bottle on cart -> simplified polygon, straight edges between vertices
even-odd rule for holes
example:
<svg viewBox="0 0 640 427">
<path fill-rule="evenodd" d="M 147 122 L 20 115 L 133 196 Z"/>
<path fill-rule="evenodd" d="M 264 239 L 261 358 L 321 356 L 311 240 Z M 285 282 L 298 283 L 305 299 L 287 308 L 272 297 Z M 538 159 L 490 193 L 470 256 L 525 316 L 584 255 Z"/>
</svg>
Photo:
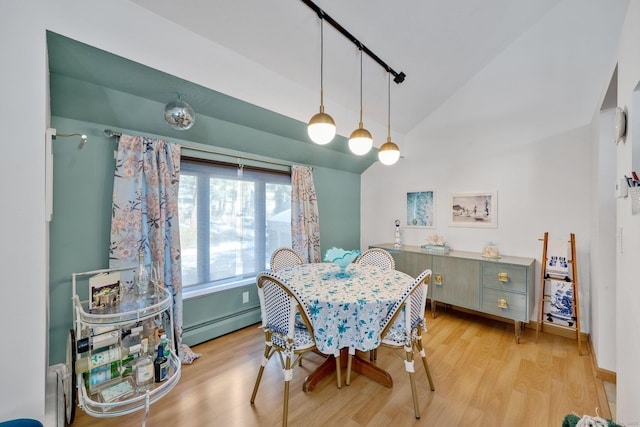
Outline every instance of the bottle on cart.
<svg viewBox="0 0 640 427">
<path fill-rule="evenodd" d="M 154 370 L 153 357 L 149 354 L 148 343 L 148 339 L 145 337 L 142 341 L 142 349 L 136 368 L 136 374 L 137 392 L 142 393 L 151 388 L 154 378 Z"/>
<path fill-rule="evenodd" d="M 122 347 L 130 347 L 136 345 L 141 345 L 141 335 L 143 331 L 143 326 L 137 326 L 126 330 L 122 330 Z"/>
<path fill-rule="evenodd" d="M 130 362 L 134 360 L 134 355 L 129 355 L 120 361 L 101 366 L 84 374 L 85 386 L 90 389 L 98 385 L 115 378 L 128 375 L 133 370 Z"/>
<path fill-rule="evenodd" d="M 90 350 L 97 350 L 117 343 L 121 333 L 117 330 L 113 330 L 105 333 L 84 338 L 78 340 L 76 344 L 77 352 L 82 353 L 86 352 Z"/>
<path fill-rule="evenodd" d="M 130 354 L 135 352 L 140 351 L 140 345 L 136 346 L 128 347 L 117 347 L 111 348 L 92 354 L 88 357 L 83 358 L 76 361 L 75 372 L 78 373 L 83 373 L 113 362 L 118 362 Z"/>
<path fill-rule="evenodd" d="M 132 354 L 132 359 L 130 360 L 124 365 L 125 371 L 122 375 L 124 377 L 131 377 L 135 385 L 137 374 L 137 367 L 139 360 L 140 354 L 141 353 L 137 352 Z M 139 346 L 140 350 L 141 352 L 141 346 Z"/>
<path fill-rule="evenodd" d="M 140 295 L 146 295 L 149 291 L 149 281 L 150 283 L 149 273 L 145 267 L 144 256 L 144 251 L 141 250 L 139 253 L 139 262 L 138 266 L 134 280 L 136 293 Z"/>
<path fill-rule="evenodd" d="M 157 355 L 154 361 L 154 376 L 155 382 L 161 382 L 167 379 L 169 367 L 169 359 L 164 356 L 164 349 L 162 344 L 159 344 L 157 350 Z"/>
<path fill-rule="evenodd" d="M 168 344 L 168 340 L 166 334 L 162 334 L 160 338 L 160 342 L 163 347 L 163 354 L 165 358 L 169 359 L 170 353 L 169 347 Z"/>
<path fill-rule="evenodd" d="M 89 335 L 94 336 L 99 335 L 116 330 L 119 327 L 113 326 L 93 326 L 95 327 L 87 328 L 86 330 L 86 334 Z"/>
<path fill-rule="evenodd" d="M 93 334 L 87 337 L 79 339 L 76 343 L 76 348 L 78 353 L 83 353 L 90 350 L 95 351 L 118 343 L 118 339 L 122 337 L 122 347 L 130 347 L 135 344 L 140 344 L 140 340 L 139 335 L 142 331 L 142 327 L 139 326 L 128 329 L 123 329 L 119 330 L 115 329 L 98 334 Z"/>
</svg>

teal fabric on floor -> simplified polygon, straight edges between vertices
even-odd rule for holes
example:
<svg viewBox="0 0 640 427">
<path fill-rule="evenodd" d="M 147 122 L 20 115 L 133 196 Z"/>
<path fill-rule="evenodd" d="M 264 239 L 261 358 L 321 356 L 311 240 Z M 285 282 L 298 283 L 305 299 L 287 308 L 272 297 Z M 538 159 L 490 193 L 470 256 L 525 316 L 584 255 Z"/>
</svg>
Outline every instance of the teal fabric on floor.
<svg viewBox="0 0 640 427">
<path fill-rule="evenodd" d="M 0 422 L 0 427 L 43 427 L 42 423 L 36 420 L 31 419 L 27 419 L 21 418 L 23 419 L 17 419 Z"/>
</svg>

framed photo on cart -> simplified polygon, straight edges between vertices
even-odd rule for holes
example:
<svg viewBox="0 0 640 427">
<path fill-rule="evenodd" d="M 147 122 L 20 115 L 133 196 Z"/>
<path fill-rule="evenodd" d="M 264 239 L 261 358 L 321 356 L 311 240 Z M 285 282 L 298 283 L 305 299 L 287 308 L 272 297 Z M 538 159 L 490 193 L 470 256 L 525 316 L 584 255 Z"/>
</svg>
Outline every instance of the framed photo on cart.
<svg viewBox="0 0 640 427">
<path fill-rule="evenodd" d="M 431 190 L 423 191 L 407 192 L 406 205 L 406 223 L 407 227 L 424 228 L 435 228 L 435 191 Z"/>
<path fill-rule="evenodd" d="M 450 211 L 450 226 L 464 227 L 497 228 L 497 192 L 460 193 L 451 194 L 449 207 Z"/>
</svg>

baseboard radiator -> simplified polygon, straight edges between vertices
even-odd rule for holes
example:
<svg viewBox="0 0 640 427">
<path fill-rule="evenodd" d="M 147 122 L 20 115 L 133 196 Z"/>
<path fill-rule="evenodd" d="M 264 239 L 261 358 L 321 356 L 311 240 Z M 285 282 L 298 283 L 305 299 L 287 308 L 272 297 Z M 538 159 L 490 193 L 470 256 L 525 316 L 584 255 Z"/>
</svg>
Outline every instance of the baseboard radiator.
<svg viewBox="0 0 640 427">
<path fill-rule="evenodd" d="M 66 369 L 65 364 L 56 364 L 49 367 L 47 371 L 45 405 L 45 427 L 65 427 L 65 404 L 63 383 L 63 379 Z"/>
</svg>

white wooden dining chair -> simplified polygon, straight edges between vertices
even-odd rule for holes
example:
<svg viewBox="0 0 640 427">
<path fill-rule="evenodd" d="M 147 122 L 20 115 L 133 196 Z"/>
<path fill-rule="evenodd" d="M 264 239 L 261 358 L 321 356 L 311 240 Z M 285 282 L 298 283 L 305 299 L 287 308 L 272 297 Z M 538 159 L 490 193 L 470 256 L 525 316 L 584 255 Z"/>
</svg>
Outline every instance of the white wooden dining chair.
<svg viewBox="0 0 640 427">
<path fill-rule="evenodd" d="M 270 263 L 270 267 L 272 271 L 276 272 L 284 268 L 291 267 L 291 266 L 303 264 L 303 260 L 297 252 L 290 248 L 283 247 L 275 250 L 271 257 Z"/>
<path fill-rule="evenodd" d="M 393 306 L 381 324 L 381 345 L 395 349 L 404 349 L 406 358 L 405 363 L 405 368 L 409 375 L 412 390 L 415 418 L 420 419 L 419 404 L 417 394 L 414 373 L 414 349 L 418 351 L 422 359 L 431 390 L 435 390 L 431 374 L 428 365 L 424 348 L 422 342 L 422 332 L 426 330 L 425 313 L 428 285 L 432 272 L 428 269 L 421 273 L 403 293 L 401 297 Z M 349 355 L 346 377 L 346 385 L 350 384 L 351 364 L 351 355 Z M 400 326 L 399 316 L 404 316 L 404 326 Z"/>
<path fill-rule="evenodd" d="M 288 284 L 273 273 L 264 272 L 257 275 L 257 282 L 262 318 L 262 325 L 265 335 L 265 348 L 263 357 L 256 380 L 250 402 L 254 404 L 265 366 L 274 354 L 278 353 L 284 376 L 283 426 L 287 426 L 288 414 L 289 386 L 293 375 L 293 370 L 298 361 L 305 353 L 316 350 L 316 346 L 312 327 L 309 318 L 309 309 Z M 295 320 L 296 312 L 299 312 L 305 328 L 295 328 Z M 340 358 L 336 357 L 336 367 L 338 375 L 338 383 L 340 387 Z"/>
<path fill-rule="evenodd" d="M 391 254 L 387 251 L 381 248 L 371 248 L 362 253 L 362 255 L 354 262 L 369 265 L 374 265 L 378 266 L 382 268 L 395 269 L 395 263 L 394 259 Z"/>
</svg>

